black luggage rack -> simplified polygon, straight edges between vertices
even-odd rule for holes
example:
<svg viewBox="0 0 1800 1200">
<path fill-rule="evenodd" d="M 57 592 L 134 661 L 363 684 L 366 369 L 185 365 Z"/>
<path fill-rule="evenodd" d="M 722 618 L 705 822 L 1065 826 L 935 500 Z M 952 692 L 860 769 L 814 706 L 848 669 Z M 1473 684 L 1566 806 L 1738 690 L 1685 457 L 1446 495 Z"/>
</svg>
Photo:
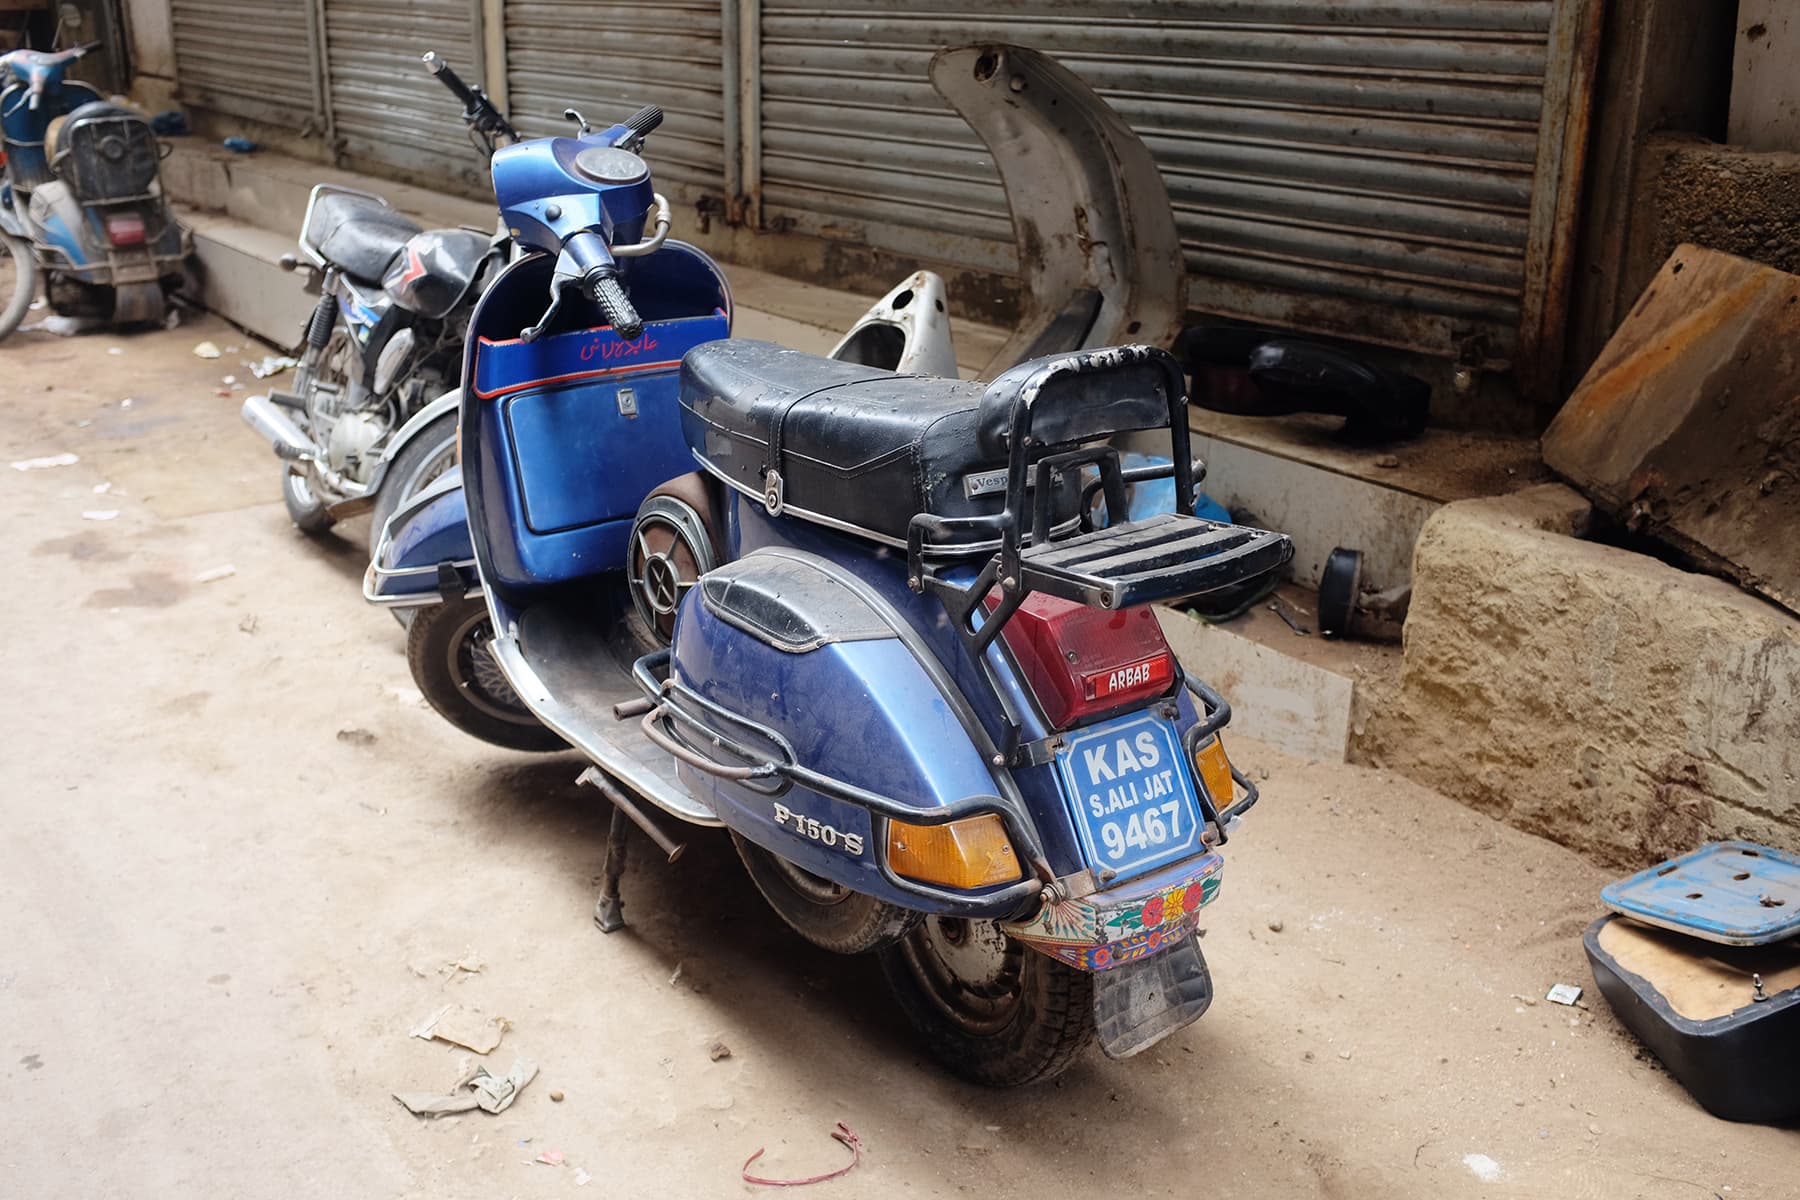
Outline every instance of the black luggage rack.
<svg viewBox="0 0 1800 1200">
<path fill-rule="evenodd" d="M 1170 354 L 1147 346 L 1128 346 L 1035 360 L 1003 375 L 990 387 L 982 405 L 1007 404 L 1005 440 L 1009 462 L 1005 509 L 997 515 L 974 517 L 913 516 L 908 529 L 908 584 L 916 591 L 934 591 L 952 612 L 960 634 L 977 660 L 1033 591 L 1108 610 L 1213 591 L 1277 569 L 1292 558 L 1293 546 L 1287 535 L 1198 518 L 1192 509 L 1195 484 L 1182 372 Z M 1161 426 L 1162 420 L 1147 420 L 1146 396 L 1121 394 L 1121 388 L 1142 389 L 1146 367 L 1157 381 L 1171 436 L 1172 461 L 1168 465 L 1123 472 L 1118 451 L 1110 445 L 1087 446 L 1032 459 L 1032 453 Z M 953 533 L 981 533 L 1001 544 L 971 584 L 955 584 L 926 562 L 926 547 Z M 1058 474 L 1095 466 L 1100 478 L 1082 490 L 1081 532 L 1055 539 L 1051 501 Z M 1128 510 L 1124 484 L 1166 477 L 1174 475 L 1177 511 L 1137 521 L 1119 520 Z M 1109 524 L 1094 529 L 1088 501 L 1097 490 L 1105 493 Z M 975 615 L 997 585 L 1002 596 L 992 611 L 976 625 Z M 1025 525 L 1027 481 L 1035 482 L 1029 527 Z M 1043 409 L 1038 426 L 1051 432 L 1034 436 L 1034 414 Z"/>
</svg>

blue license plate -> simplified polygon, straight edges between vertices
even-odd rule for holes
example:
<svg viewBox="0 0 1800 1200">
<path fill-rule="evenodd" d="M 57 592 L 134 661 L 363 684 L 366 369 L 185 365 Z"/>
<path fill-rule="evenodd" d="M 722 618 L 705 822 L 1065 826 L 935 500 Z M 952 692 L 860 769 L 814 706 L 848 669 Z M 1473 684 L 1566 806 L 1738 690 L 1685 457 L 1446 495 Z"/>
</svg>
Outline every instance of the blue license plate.
<svg viewBox="0 0 1800 1200">
<path fill-rule="evenodd" d="M 1177 731 L 1173 723 L 1151 714 L 1141 713 L 1086 729 L 1069 738 L 1056 756 L 1060 780 L 1073 812 L 1088 863 L 1097 871 L 1110 869 L 1115 883 L 1199 852 L 1202 848 L 1199 807 L 1189 767 L 1182 759 Z"/>
</svg>

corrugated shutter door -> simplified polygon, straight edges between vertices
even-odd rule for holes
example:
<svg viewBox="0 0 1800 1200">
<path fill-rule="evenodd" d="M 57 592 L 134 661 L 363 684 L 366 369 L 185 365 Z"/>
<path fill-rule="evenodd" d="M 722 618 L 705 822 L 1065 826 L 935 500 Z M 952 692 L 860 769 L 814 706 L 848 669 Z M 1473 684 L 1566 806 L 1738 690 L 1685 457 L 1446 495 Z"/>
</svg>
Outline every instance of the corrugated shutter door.
<svg viewBox="0 0 1800 1200">
<path fill-rule="evenodd" d="M 487 187 L 485 164 L 468 139 L 457 100 L 421 65 L 424 52 L 437 51 L 466 81 L 481 81 L 475 45 L 475 10 L 468 0 L 325 0 L 326 62 L 332 121 L 340 152 L 348 161 L 387 164 L 432 181 L 448 181 L 472 188 Z"/>
<path fill-rule="evenodd" d="M 678 0 L 668 3 L 587 2 L 583 0 L 507 0 L 505 12 L 509 114 L 520 131 L 532 136 L 573 132 L 561 114 L 566 107 L 577 107 L 597 128 L 617 122 L 646 104 L 661 105 L 666 121 L 648 143 L 647 155 L 660 191 L 689 198 L 701 192 L 719 193 L 724 185 L 723 74 L 721 52 L 721 5 L 718 0 Z"/>
<path fill-rule="evenodd" d="M 179 97 L 187 106 L 298 129 L 311 122 L 317 130 L 322 112 L 317 86 L 316 57 L 307 6 L 286 0 L 171 0 L 170 8 Z"/>
<path fill-rule="evenodd" d="M 1513 351 L 1524 305 L 1541 119 L 1556 10 L 1589 0 L 1382 0 L 1357 4 L 1300 0 L 1104 0 L 1079 6 L 1002 0 L 977 16 L 956 0 L 919 0 L 896 12 L 883 0 L 836 0 L 829 8 L 765 2 L 761 30 L 761 183 L 765 220 L 786 218 L 803 230 L 969 265 L 1016 269 L 1002 191 L 978 139 L 936 95 L 925 76 L 935 48 L 984 40 L 1014 41 L 1052 53 L 1104 95 L 1144 139 L 1162 168 L 1185 245 L 1192 307 L 1234 318 L 1334 331 L 1442 356 L 1475 334 L 1502 358 Z"/>
</svg>

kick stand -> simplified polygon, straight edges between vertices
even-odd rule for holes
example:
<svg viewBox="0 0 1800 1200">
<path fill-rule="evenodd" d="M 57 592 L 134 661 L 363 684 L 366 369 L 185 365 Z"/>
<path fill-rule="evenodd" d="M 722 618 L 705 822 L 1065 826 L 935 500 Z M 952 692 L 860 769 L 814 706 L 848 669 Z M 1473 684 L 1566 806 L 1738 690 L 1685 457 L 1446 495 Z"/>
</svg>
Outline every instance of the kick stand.
<svg viewBox="0 0 1800 1200">
<path fill-rule="evenodd" d="M 619 883 L 627 862 L 627 823 L 635 824 L 665 853 L 670 864 L 678 861 L 686 846 L 674 838 L 596 767 L 588 767 L 576 782 L 596 787 L 612 806 L 605 863 L 602 874 L 600 893 L 595 908 L 594 919 L 600 930 L 609 934 L 625 928 Z"/>
<path fill-rule="evenodd" d="M 614 807 L 611 814 L 605 863 L 602 871 L 600 891 L 594 910 L 594 921 L 603 933 L 611 934 L 625 928 L 619 886 L 621 877 L 626 867 L 628 818 L 620 808 Z"/>
</svg>

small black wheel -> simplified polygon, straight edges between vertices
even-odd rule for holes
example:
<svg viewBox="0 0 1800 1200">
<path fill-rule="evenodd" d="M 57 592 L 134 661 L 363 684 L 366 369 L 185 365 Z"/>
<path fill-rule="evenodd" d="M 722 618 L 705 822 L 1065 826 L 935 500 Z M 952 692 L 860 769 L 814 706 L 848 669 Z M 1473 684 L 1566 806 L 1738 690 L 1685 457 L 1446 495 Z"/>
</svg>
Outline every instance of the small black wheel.
<svg viewBox="0 0 1800 1200">
<path fill-rule="evenodd" d="M 448 413 L 427 425 L 407 444 L 388 466 L 371 512 L 369 548 L 372 557 L 377 548 L 384 526 L 395 511 L 454 465 L 458 417 L 453 413 Z"/>
<path fill-rule="evenodd" d="M 332 528 L 336 522 L 324 501 L 319 498 L 308 477 L 305 468 L 297 465 L 282 464 L 282 497 L 291 520 L 301 532 L 311 535 L 320 534 Z"/>
<path fill-rule="evenodd" d="M 882 970 L 901 1010 L 924 1038 L 926 1051 L 955 1074 L 990 1087 L 1013 1087 L 1046 1081 L 1066 1071 L 1095 1037 L 1092 976 L 1028 948 L 1006 934 L 995 921 L 979 921 L 927 915 L 904 939 L 879 954 Z"/>
<path fill-rule="evenodd" d="M 531 752 L 546 752 L 566 749 L 566 743 L 554 732 L 542 725 L 514 691 L 489 649 L 493 625 L 484 599 L 478 597 L 417 609 L 407 636 L 407 660 L 416 684 L 431 706 L 453 725 L 475 737 L 506 748 Z"/>
<path fill-rule="evenodd" d="M 804 870 L 732 831 L 732 839 L 753 883 L 782 920 L 805 939 L 826 950 L 844 954 L 855 954 L 879 949 L 900 940 L 920 919 L 920 913 L 852 890 Z"/>
</svg>

